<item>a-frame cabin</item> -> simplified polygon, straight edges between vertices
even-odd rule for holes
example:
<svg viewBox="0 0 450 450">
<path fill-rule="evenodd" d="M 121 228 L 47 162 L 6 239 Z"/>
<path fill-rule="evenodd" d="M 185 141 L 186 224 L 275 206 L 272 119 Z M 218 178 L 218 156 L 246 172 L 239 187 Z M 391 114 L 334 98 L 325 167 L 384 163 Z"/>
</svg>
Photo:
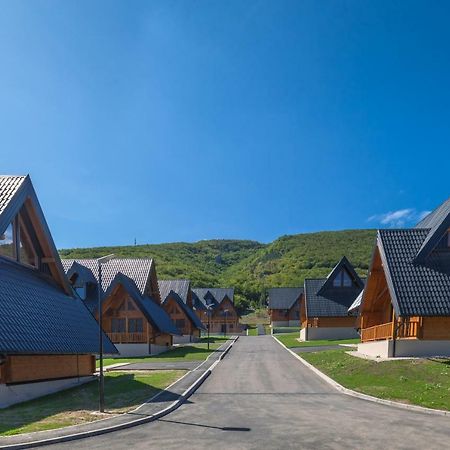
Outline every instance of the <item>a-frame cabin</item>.
<svg viewBox="0 0 450 450">
<path fill-rule="evenodd" d="M 199 340 L 202 331 L 206 331 L 205 327 L 190 305 L 192 305 L 192 293 L 189 280 L 180 279 L 178 280 L 158 280 L 163 309 L 167 312 L 177 328 L 181 332 L 181 336 L 174 336 L 174 344 L 190 342 L 195 342 Z"/>
<path fill-rule="evenodd" d="M 390 229 L 378 230 L 376 242 L 368 278 L 359 310 L 360 316 L 361 342 L 358 347 L 358 352 L 377 357 L 450 355 L 450 198 L 413 228 L 407 229 Z"/>
<path fill-rule="evenodd" d="M 279 327 L 300 327 L 300 308 L 303 298 L 303 287 L 281 287 L 277 288 L 272 288 L 268 290 L 268 310 L 270 321 L 270 325 L 272 328 Z"/>
<path fill-rule="evenodd" d="M 304 300 L 301 304 L 300 313 L 301 323 L 300 340 L 345 339 L 358 337 L 355 327 L 355 316 L 348 315 L 348 309 L 355 299 L 364 288 L 364 282 L 358 275 L 349 260 L 344 256 L 325 279 L 305 279 L 304 286 Z"/>
<path fill-rule="evenodd" d="M 102 265 L 102 327 L 119 351 L 121 356 L 127 356 L 131 357 L 153 355 L 169 350 L 173 343 L 173 336 L 181 334 L 162 307 L 154 259 L 118 259 L 114 258 Z M 95 259 L 64 259 L 63 263 L 68 278 L 79 296 L 98 320 L 98 291 L 99 287 L 98 264 Z"/>
<path fill-rule="evenodd" d="M 84 305 L 75 295 L 66 277 L 57 251 L 29 176 L 0 176 L 0 308 L 1 314 L 0 337 L 0 407 L 37 397 L 87 381 L 95 371 L 95 355 L 98 351 L 98 327 L 96 321 Z M 109 339 L 104 336 L 104 349 L 107 354 L 118 352 Z"/>
</svg>

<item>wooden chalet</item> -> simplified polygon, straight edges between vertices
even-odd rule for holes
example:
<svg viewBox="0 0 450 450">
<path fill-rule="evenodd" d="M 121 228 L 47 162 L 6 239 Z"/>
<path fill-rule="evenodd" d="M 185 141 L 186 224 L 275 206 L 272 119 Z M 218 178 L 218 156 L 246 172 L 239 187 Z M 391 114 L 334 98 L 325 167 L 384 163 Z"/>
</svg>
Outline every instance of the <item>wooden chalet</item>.
<svg viewBox="0 0 450 450">
<path fill-rule="evenodd" d="M 121 356 L 143 356 L 160 353 L 171 348 L 173 343 L 173 336 L 180 334 L 161 304 L 161 300 L 154 261 L 150 259 L 112 259 L 102 265 L 102 325 L 104 330 L 119 351 Z M 66 260 L 63 263 L 68 279 L 79 296 L 98 320 L 98 265 L 95 259 Z"/>
<path fill-rule="evenodd" d="M 344 256 L 325 279 L 305 279 L 304 286 L 304 300 L 301 304 L 300 312 L 302 328 L 300 332 L 300 339 L 305 340 L 358 338 L 358 334 L 355 328 L 355 316 L 348 313 L 349 307 L 364 288 L 364 283 L 355 271 L 348 259 Z"/>
<path fill-rule="evenodd" d="M 300 327 L 300 305 L 303 298 L 303 287 L 298 288 L 288 287 L 283 287 L 281 288 L 272 288 L 268 290 L 268 309 L 270 320 L 271 327 Z"/>
<path fill-rule="evenodd" d="M 192 305 L 192 293 L 189 280 L 160 280 L 158 283 L 163 307 L 170 317 L 179 331 L 181 332 L 181 336 L 174 336 L 174 343 L 181 343 L 198 341 L 201 335 L 201 331 L 206 331 L 205 327 L 190 305 Z"/>
<path fill-rule="evenodd" d="M 210 323 L 210 333 L 217 334 L 238 334 L 243 331 L 239 321 L 239 316 L 234 305 L 234 288 L 197 288 L 192 290 L 192 306 L 195 312 L 202 322 L 206 329 Z"/>
<path fill-rule="evenodd" d="M 95 370 L 95 355 L 98 351 L 98 327 L 96 321 L 74 293 L 66 277 L 57 251 L 29 176 L 0 176 L 0 304 L 1 312 L 0 335 L 0 407 L 37 397 L 90 380 Z M 105 335 L 104 352 L 113 354 L 118 351 Z"/>
<path fill-rule="evenodd" d="M 358 347 L 358 351 L 368 355 L 384 357 L 401 356 L 419 356 L 450 355 L 450 198 L 413 228 L 407 229 L 384 229 L 378 231 L 369 274 L 359 310 L 362 343 Z"/>
</svg>

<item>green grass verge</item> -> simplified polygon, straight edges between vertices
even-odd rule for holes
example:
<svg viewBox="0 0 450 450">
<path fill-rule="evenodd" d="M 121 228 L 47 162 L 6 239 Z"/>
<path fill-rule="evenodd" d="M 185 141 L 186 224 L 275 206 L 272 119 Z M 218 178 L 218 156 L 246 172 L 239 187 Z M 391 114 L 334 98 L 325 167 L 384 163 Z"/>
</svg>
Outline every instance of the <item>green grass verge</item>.
<svg viewBox="0 0 450 450">
<path fill-rule="evenodd" d="M 284 334 L 277 334 L 276 338 L 280 340 L 285 346 L 289 348 L 298 347 L 315 347 L 332 345 L 347 344 L 357 344 L 359 341 L 359 339 L 333 340 L 318 340 L 303 342 L 298 341 L 299 335 L 299 331 L 294 333 Z"/>
<path fill-rule="evenodd" d="M 186 371 L 163 371 L 139 372 L 125 374 L 116 372 L 112 372 L 105 375 L 105 402 L 108 415 L 97 413 L 98 407 L 98 384 L 96 380 L 84 385 L 13 406 L 0 410 L 0 436 L 5 436 L 23 433 L 53 429 L 93 421 L 107 417 L 111 413 L 122 413 L 135 408 L 172 383 L 183 375 Z"/>
<path fill-rule="evenodd" d="M 273 330 L 273 334 L 280 334 L 297 333 L 297 337 L 299 336 L 300 328 L 301 327 L 274 327 Z"/>
<path fill-rule="evenodd" d="M 251 336 L 258 336 L 258 331 L 257 327 L 252 327 L 248 329 L 248 335 Z"/>
<path fill-rule="evenodd" d="M 385 399 L 432 408 L 450 410 L 450 359 L 426 359 L 391 361 L 380 362 L 365 360 L 351 356 L 340 350 L 327 351 L 301 354 L 301 357 L 344 386 L 359 392 Z"/>
<path fill-rule="evenodd" d="M 166 362 L 189 361 L 200 361 L 204 360 L 216 349 L 229 339 L 226 337 L 210 337 L 210 350 L 207 349 L 207 338 L 202 338 L 199 343 L 180 346 L 175 348 L 174 349 L 158 355 L 145 357 L 123 358 L 108 358 L 104 359 L 104 365 L 106 366 L 118 363 L 133 362 Z M 97 360 L 97 367 L 99 366 L 99 362 Z"/>
</svg>

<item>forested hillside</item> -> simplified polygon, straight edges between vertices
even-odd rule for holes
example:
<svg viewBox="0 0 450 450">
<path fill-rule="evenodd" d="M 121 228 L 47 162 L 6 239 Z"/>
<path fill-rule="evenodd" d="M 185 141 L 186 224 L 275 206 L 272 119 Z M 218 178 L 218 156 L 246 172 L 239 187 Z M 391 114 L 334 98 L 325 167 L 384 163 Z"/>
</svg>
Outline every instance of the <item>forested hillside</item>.
<svg viewBox="0 0 450 450">
<path fill-rule="evenodd" d="M 258 302 L 266 289 L 270 287 L 302 285 L 304 278 L 326 276 L 340 258 L 346 254 L 361 275 L 365 275 L 369 264 L 375 237 L 375 230 L 348 230 L 302 234 L 281 237 L 270 244 L 262 244 L 254 241 L 240 240 L 214 240 L 191 243 L 176 243 L 132 246 L 86 248 L 82 249 L 64 249 L 59 251 L 63 258 L 94 258 L 112 253 L 118 257 L 141 258 L 152 258 L 156 259 L 158 276 L 162 279 L 185 278 L 192 280 L 194 286 L 234 286 L 236 290 L 236 300 L 243 308 L 250 302 Z"/>
</svg>

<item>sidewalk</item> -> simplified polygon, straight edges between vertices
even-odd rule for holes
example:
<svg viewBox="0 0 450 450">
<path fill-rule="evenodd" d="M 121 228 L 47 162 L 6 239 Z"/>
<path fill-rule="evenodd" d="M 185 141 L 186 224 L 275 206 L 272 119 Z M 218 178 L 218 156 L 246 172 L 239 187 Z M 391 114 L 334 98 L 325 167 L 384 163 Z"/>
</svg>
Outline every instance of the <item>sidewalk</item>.
<svg viewBox="0 0 450 450">
<path fill-rule="evenodd" d="M 238 337 L 232 337 L 196 367 L 174 383 L 142 405 L 130 412 L 93 422 L 52 430 L 23 434 L 7 437 L 0 437 L 0 449 L 22 449 L 29 448 L 93 436 L 131 427 L 153 421 L 168 414 L 179 407 L 203 382 L 210 374 L 213 369 L 232 347 Z"/>
</svg>

